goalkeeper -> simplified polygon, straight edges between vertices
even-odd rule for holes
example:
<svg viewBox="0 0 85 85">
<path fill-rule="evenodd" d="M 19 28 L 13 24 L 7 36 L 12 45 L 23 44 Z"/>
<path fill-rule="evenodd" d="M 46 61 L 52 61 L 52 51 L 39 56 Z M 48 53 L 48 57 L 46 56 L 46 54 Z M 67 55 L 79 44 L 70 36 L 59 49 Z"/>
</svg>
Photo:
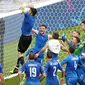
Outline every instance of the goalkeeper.
<svg viewBox="0 0 85 85">
<path fill-rule="evenodd" d="M 23 8 L 21 9 L 24 14 L 25 18 L 24 16 L 24 20 L 21 28 L 21 32 L 22 32 L 21 36 L 19 40 L 18 47 L 18 57 L 17 64 L 13 72 L 13 73 L 17 73 L 18 72 L 19 64 L 23 65 L 24 61 L 23 53 L 26 51 L 31 43 L 32 39 L 32 30 L 35 20 L 35 15 L 37 12 L 37 10 L 35 8 L 29 7 L 30 8 L 29 12 L 28 10 L 25 9 L 27 8 Z"/>
</svg>

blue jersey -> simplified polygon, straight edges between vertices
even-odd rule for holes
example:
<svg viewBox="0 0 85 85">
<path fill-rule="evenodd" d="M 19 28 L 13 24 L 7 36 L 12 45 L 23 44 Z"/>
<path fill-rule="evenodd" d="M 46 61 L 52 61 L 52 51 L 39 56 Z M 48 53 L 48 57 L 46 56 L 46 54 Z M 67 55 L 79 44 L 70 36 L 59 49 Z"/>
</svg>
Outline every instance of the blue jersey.
<svg viewBox="0 0 85 85">
<path fill-rule="evenodd" d="M 32 29 L 34 25 L 35 20 L 35 16 L 31 16 L 27 11 L 25 15 L 25 16 L 21 30 L 22 31 L 22 35 L 26 35 L 27 36 L 32 34 Z"/>
<path fill-rule="evenodd" d="M 81 52 L 79 57 L 80 57 L 80 63 L 79 67 L 83 69 L 85 72 L 85 60 L 81 55 L 83 53 L 85 53 L 85 48 L 82 48 Z"/>
<path fill-rule="evenodd" d="M 42 35 L 39 31 L 36 37 L 36 40 L 34 48 L 38 51 L 40 51 L 45 45 L 48 39 L 48 35 L 46 34 Z"/>
<path fill-rule="evenodd" d="M 65 58 L 61 63 L 61 65 L 67 64 L 66 67 L 66 71 L 65 69 L 66 73 L 66 77 L 67 76 L 77 77 L 77 71 L 76 73 L 77 69 L 77 68 L 79 61 L 79 57 L 78 56 L 74 54 L 71 54 Z"/>
<path fill-rule="evenodd" d="M 3 73 L 2 69 L 2 65 L 0 63 L 0 73 Z"/>
<path fill-rule="evenodd" d="M 44 68 L 44 70 L 46 74 L 46 82 L 47 84 L 45 85 L 58 85 L 59 82 L 58 81 L 57 71 L 58 69 L 62 70 L 62 68 L 60 64 L 55 60 L 49 60 L 46 64 Z"/>
<path fill-rule="evenodd" d="M 40 64 L 34 61 L 29 61 L 25 63 L 24 64 L 22 67 L 21 72 L 25 72 L 24 71 L 26 72 L 27 82 L 40 82 L 39 75 L 42 74 L 43 74 L 43 70 Z"/>
</svg>

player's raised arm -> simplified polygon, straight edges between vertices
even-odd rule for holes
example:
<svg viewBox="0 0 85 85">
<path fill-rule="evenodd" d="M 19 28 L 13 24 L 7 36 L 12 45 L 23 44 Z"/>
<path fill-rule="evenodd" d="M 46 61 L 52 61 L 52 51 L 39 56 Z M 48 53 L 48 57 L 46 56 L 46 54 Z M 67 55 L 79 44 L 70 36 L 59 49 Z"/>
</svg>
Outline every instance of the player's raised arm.
<svg viewBox="0 0 85 85">
<path fill-rule="evenodd" d="M 33 9 L 37 9 L 33 7 L 35 6 L 31 5 L 28 5 L 26 4 L 24 5 L 19 9 L 23 11 L 22 12 L 25 14 L 28 12 L 30 15 L 35 16 L 33 15 L 31 10 Z"/>
<path fill-rule="evenodd" d="M 48 34 L 48 39 L 52 39 L 53 38 L 51 34 Z"/>
<path fill-rule="evenodd" d="M 34 29 L 35 28 L 32 28 L 32 32 L 36 34 L 38 34 L 39 31 Z"/>
<path fill-rule="evenodd" d="M 68 47 L 66 46 L 64 42 L 61 41 L 61 49 L 64 51 L 69 53 Z"/>
</svg>

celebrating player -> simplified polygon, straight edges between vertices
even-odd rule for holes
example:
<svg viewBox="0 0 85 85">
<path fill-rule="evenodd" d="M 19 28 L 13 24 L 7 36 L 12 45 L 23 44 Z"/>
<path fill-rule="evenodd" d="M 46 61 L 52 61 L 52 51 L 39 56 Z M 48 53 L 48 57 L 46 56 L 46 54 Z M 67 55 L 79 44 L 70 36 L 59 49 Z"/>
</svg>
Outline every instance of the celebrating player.
<svg viewBox="0 0 85 85">
<path fill-rule="evenodd" d="M 57 60 L 58 59 L 58 55 L 60 51 L 60 44 L 58 40 L 59 36 L 59 34 L 57 33 L 53 33 L 52 38 L 54 39 L 49 40 L 45 46 L 35 55 L 36 57 L 40 55 L 40 53 L 42 53 L 45 49 L 46 51 L 46 47 L 47 48 L 53 52 L 53 53 L 52 57 L 53 55 L 52 59 Z"/>
<path fill-rule="evenodd" d="M 32 30 L 36 35 L 36 39 L 35 43 L 34 48 L 31 49 L 27 51 L 26 55 L 27 57 L 30 52 L 34 52 L 35 54 L 39 52 L 45 45 L 48 39 L 51 39 L 53 37 L 49 34 L 46 34 L 47 26 L 45 25 L 41 25 L 39 31 L 37 30 L 32 29 Z M 40 63 L 42 63 L 44 56 L 44 52 L 43 52 L 34 60 Z"/>
<path fill-rule="evenodd" d="M 25 8 L 22 8 L 22 12 L 23 12 L 25 17 L 24 18 L 24 19 L 21 30 L 22 32 L 21 36 L 19 40 L 18 47 L 18 57 L 19 55 L 17 62 L 16 68 L 15 68 L 13 73 L 17 73 L 18 72 L 19 64 L 23 65 L 24 61 L 23 53 L 26 51 L 30 44 L 32 40 L 32 30 L 35 20 L 35 15 L 37 12 L 38 11 L 34 8 L 30 7 L 30 10 L 28 11 L 25 10 Z"/>
<path fill-rule="evenodd" d="M 52 59 L 52 53 L 49 49 L 47 53 L 47 58 L 48 60 L 44 68 L 45 74 L 44 74 L 46 77 L 46 85 L 60 85 L 57 74 L 57 70 L 60 69 L 62 72 L 62 78 L 64 73 L 64 72 L 61 66 L 58 61 Z"/>
<path fill-rule="evenodd" d="M 57 57 L 60 51 L 60 44 L 58 40 L 57 39 L 59 38 L 59 34 L 57 33 L 53 33 L 52 38 L 54 39 L 49 40 L 45 46 L 34 56 L 38 57 L 40 54 L 41 53 L 45 50 L 47 49 L 45 48 L 47 48 L 53 52 L 53 54 L 52 57 L 53 55 L 52 59 L 57 60 L 59 58 Z"/>
<path fill-rule="evenodd" d="M 81 39 L 82 39 L 82 44 L 79 46 L 82 48 L 78 49 L 80 48 L 75 49 L 78 50 L 75 52 L 79 53 L 80 57 L 80 62 L 77 70 L 78 76 L 78 83 L 81 85 L 85 85 L 85 59 L 83 58 L 82 57 L 82 56 L 85 57 L 85 42 L 84 44 L 85 40 L 85 31 L 84 33 L 85 29 L 85 21 L 83 21 L 81 25 L 81 28 L 83 31 Z"/>
<path fill-rule="evenodd" d="M 23 85 L 23 81 L 21 81 L 21 76 L 24 71 L 26 74 L 26 85 L 40 85 L 40 80 L 39 75 L 42 74 L 42 76 L 44 72 L 43 71 L 40 63 L 34 61 L 35 57 L 35 54 L 32 52 L 30 52 L 29 55 L 29 60 L 25 63 L 23 65 L 20 72 L 19 71 L 18 75 L 19 73 L 20 85 Z"/>
<path fill-rule="evenodd" d="M 77 85 L 78 77 L 77 73 L 77 69 L 79 61 L 79 57 L 77 55 L 73 54 L 75 50 L 75 47 L 71 46 L 73 47 L 69 47 L 69 52 L 70 54 L 61 62 L 61 66 L 62 65 L 66 64 L 66 68 L 65 73 L 66 71 L 66 78 L 65 76 L 66 80 L 66 85 Z"/>
</svg>

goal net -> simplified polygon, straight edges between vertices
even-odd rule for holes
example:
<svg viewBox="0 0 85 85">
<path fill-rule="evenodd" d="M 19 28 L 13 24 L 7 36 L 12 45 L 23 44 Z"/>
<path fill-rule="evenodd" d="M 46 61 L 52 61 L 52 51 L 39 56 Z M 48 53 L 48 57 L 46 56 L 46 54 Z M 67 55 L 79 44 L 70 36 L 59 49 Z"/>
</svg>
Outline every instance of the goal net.
<svg viewBox="0 0 85 85">
<path fill-rule="evenodd" d="M 82 34 L 82 31 L 80 29 L 80 24 L 82 20 L 85 20 L 85 4 L 85 0 L 72 0 L 70 3 L 69 0 L 63 0 L 65 1 L 59 0 L 47 0 L 47 3 L 46 0 L 26 0 L 27 3 L 31 3 L 34 4 L 35 7 L 38 8 L 38 12 L 36 16 L 36 20 L 35 23 L 34 28 L 39 29 L 39 27 L 42 23 L 43 24 L 47 25 L 48 29 L 49 32 L 58 31 L 61 36 L 64 32 L 69 40 L 70 38 L 71 40 L 71 35 L 72 31 L 77 30 L 79 30 Z M 24 17 L 20 10 L 18 10 L 21 6 L 25 0 L 0 0 L 0 32 L 0 63 L 3 64 L 4 68 L 4 72 L 5 76 L 9 75 L 9 71 L 15 67 L 18 56 L 17 58 L 17 46 L 18 42 L 21 32 L 21 28 L 22 22 Z M 65 55 L 67 55 L 63 52 L 62 51 L 59 55 L 59 58 L 62 59 L 66 56 L 62 56 Z M 33 43 L 35 42 L 34 36 L 33 39 L 32 43 L 30 47 L 33 47 Z M 52 2 L 55 1 L 57 2 Z M 61 2 L 58 2 L 59 1 Z"/>
</svg>

